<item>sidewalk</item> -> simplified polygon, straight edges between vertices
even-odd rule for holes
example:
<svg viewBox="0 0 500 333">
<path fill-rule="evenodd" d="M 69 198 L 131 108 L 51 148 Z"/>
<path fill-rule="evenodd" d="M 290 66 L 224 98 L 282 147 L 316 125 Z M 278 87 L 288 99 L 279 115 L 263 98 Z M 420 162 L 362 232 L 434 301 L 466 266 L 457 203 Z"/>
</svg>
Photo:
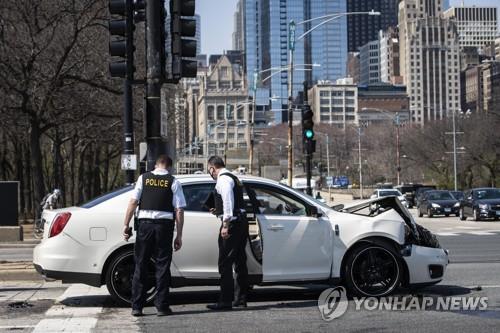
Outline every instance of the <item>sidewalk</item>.
<svg viewBox="0 0 500 333">
<path fill-rule="evenodd" d="M 9 260 L 0 260 L 0 281 L 43 281 L 43 277 L 35 271 L 32 261 L 20 261 L 7 259 Z M 14 242 L 0 242 L 0 253 L 11 253 L 19 249 L 18 251 L 26 252 L 35 247 L 41 240 L 33 238 L 33 224 L 23 224 L 23 233 L 24 241 Z"/>
</svg>

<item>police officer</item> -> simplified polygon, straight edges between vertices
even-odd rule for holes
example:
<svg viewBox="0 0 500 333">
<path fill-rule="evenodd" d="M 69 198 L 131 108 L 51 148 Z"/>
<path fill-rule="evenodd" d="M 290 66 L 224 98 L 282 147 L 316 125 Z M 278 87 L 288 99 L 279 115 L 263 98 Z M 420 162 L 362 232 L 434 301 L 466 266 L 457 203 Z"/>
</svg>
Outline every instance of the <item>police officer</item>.
<svg viewBox="0 0 500 333">
<path fill-rule="evenodd" d="M 243 186 L 237 177 L 226 169 L 224 162 L 219 156 L 212 156 L 208 161 L 208 171 L 212 178 L 217 181 L 214 194 L 214 207 L 211 211 L 219 217 L 222 222 L 218 239 L 219 251 L 219 255 L 218 266 L 221 277 L 220 285 L 221 291 L 219 302 L 215 304 L 207 305 L 208 308 L 214 310 L 229 310 L 233 307 L 247 307 L 246 296 L 248 288 L 248 273 L 245 249 L 248 238 L 248 222 L 245 215 L 243 196 Z M 233 275 L 233 264 L 236 275 L 236 285 L 234 284 Z"/>
<path fill-rule="evenodd" d="M 141 316 L 146 299 L 146 294 L 148 287 L 148 264 L 151 257 L 155 257 L 156 269 L 156 285 L 157 293 L 155 299 L 155 305 L 158 316 L 170 315 L 172 312 L 169 306 L 170 266 L 172 257 L 172 243 L 175 219 L 177 227 L 177 233 L 174 243 L 174 248 L 176 252 L 182 247 L 183 214 L 183 208 L 186 204 L 181 184 L 167 170 L 172 164 L 172 160 L 165 155 L 160 155 L 156 161 L 155 169 L 140 176 L 136 184 L 126 212 L 124 227 L 124 239 L 128 240 L 131 231 L 129 224 L 135 210 L 138 205 L 138 227 L 135 244 L 135 269 L 132 282 L 132 316 Z"/>
</svg>

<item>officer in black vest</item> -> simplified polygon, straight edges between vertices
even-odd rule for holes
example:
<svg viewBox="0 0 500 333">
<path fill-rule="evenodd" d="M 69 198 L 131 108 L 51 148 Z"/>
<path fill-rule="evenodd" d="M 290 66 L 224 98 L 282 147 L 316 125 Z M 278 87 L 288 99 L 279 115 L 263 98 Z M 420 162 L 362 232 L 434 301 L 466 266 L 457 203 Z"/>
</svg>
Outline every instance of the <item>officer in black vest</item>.
<svg viewBox="0 0 500 333">
<path fill-rule="evenodd" d="M 177 233 L 174 243 L 174 247 L 176 251 L 182 247 L 183 213 L 183 208 L 186 204 L 181 184 L 167 170 L 172 164 L 172 160 L 165 155 L 160 155 L 156 161 L 155 169 L 142 175 L 138 179 L 128 206 L 124 226 L 124 239 L 128 240 L 131 231 L 129 224 L 135 210 L 138 205 L 138 228 L 135 243 L 135 268 L 132 283 L 132 316 L 141 316 L 144 305 L 149 282 L 148 277 L 148 264 L 151 257 L 155 258 L 156 268 L 156 285 L 157 293 L 155 299 L 155 304 L 158 316 L 170 315 L 172 312 L 169 306 L 170 267 L 172 256 L 172 245 L 174 226 L 174 219 L 177 225 Z"/>
<path fill-rule="evenodd" d="M 214 207 L 211 211 L 221 219 L 222 223 L 220 230 L 218 242 L 219 248 L 219 256 L 218 265 L 221 276 L 221 294 L 218 303 L 206 306 L 213 310 L 229 310 L 233 307 L 247 307 L 248 273 L 245 249 L 249 235 L 248 222 L 245 215 L 243 193 L 243 186 L 237 177 L 226 169 L 224 162 L 219 156 L 213 156 L 208 161 L 208 171 L 212 178 L 217 181 L 214 194 Z M 236 285 L 234 284 L 233 275 L 233 264 L 236 275 Z"/>
</svg>

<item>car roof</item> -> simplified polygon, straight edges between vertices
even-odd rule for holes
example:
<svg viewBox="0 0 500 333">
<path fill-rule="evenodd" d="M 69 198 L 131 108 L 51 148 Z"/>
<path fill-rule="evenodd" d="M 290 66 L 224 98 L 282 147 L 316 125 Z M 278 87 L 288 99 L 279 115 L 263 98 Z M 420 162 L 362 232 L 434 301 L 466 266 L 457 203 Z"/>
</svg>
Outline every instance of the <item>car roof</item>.
<svg viewBox="0 0 500 333">
<path fill-rule="evenodd" d="M 185 175 L 175 175 L 175 178 L 179 180 L 181 183 L 188 182 L 196 181 L 197 182 L 201 182 L 214 181 L 209 174 L 187 174 Z M 232 174 L 236 176 L 241 180 L 244 181 L 251 181 L 251 180 L 270 183 L 279 184 L 279 182 L 269 179 L 261 177 L 246 175 Z"/>
</svg>

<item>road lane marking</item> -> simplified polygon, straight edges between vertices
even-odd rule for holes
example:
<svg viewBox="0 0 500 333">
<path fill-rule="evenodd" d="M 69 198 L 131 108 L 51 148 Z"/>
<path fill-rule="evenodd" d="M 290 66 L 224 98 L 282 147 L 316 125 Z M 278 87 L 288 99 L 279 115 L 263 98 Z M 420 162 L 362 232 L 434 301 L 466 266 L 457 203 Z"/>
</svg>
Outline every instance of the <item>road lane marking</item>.
<svg viewBox="0 0 500 333">
<path fill-rule="evenodd" d="M 56 304 L 47 310 L 45 314 L 46 318 L 40 321 L 36 326 L 33 332 L 80 332 L 82 333 L 91 332 L 96 325 L 98 320 L 97 318 L 102 311 L 103 307 L 98 307 L 92 306 L 88 307 L 80 303 L 73 305 L 65 305 L 60 303 L 65 301 L 70 303 L 72 298 L 79 299 L 81 303 L 81 298 L 90 295 L 107 295 L 106 288 L 97 288 L 79 284 L 73 284 L 56 300 Z"/>
</svg>

